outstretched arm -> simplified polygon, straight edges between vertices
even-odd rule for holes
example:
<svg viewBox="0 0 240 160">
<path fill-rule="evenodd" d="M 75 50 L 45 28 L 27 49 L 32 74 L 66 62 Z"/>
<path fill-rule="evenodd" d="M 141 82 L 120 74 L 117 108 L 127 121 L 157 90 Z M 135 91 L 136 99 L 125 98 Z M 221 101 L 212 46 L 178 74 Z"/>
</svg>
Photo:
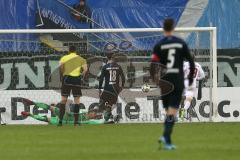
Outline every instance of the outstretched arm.
<svg viewBox="0 0 240 160">
<path fill-rule="evenodd" d="M 36 103 L 31 100 L 24 98 L 20 98 L 23 104 L 26 105 L 36 105 L 34 104 Z"/>
<path fill-rule="evenodd" d="M 47 104 L 39 102 L 35 102 L 31 100 L 25 98 L 21 98 L 21 100 L 24 105 L 29 105 L 27 106 L 31 105 L 35 105 L 35 107 L 40 108 L 47 110 L 51 109 L 49 108 L 51 107 Z"/>
<path fill-rule="evenodd" d="M 34 119 L 45 122 L 49 122 L 49 119 L 45 116 L 36 115 L 30 114 L 29 116 L 33 118 Z"/>
</svg>

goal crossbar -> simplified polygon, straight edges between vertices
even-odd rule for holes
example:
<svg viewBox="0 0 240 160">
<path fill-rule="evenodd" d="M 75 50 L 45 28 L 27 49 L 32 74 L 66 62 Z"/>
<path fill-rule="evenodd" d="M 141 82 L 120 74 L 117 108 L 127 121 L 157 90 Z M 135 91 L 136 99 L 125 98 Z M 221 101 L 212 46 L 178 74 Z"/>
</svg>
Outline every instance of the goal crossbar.
<svg viewBox="0 0 240 160">
<path fill-rule="evenodd" d="M 111 29 L 2 29 L 0 30 L 0 34 L 11 34 L 32 33 L 111 33 L 130 32 L 163 32 L 163 29 L 161 28 L 113 28 Z M 175 32 L 187 32 L 194 31 L 199 32 L 212 31 L 216 30 L 216 27 L 183 27 L 181 28 L 175 28 Z"/>
</svg>

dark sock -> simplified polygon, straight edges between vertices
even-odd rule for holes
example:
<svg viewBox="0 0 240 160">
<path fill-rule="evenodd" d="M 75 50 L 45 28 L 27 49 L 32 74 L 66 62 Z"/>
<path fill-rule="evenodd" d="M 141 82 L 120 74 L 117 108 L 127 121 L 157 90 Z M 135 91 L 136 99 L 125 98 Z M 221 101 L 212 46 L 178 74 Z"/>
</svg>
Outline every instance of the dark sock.
<svg viewBox="0 0 240 160">
<path fill-rule="evenodd" d="M 171 144 L 171 135 L 175 121 L 175 119 L 174 115 L 167 115 L 164 123 L 164 129 L 163 136 L 165 137 L 166 143 Z"/>
<path fill-rule="evenodd" d="M 79 115 L 80 105 L 79 104 L 75 104 L 74 109 L 74 124 L 78 124 Z"/>
<path fill-rule="evenodd" d="M 59 119 L 59 123 L 63 123 L 62 122 L 65 112 L 65 104 L 62 104 L 61 102 L 60 106 L 60 110 Z"/>
<path fill-rule="evenodd" d="M 112 115 L 111 111 L 107 111 L 104 113 L 104 117 L 105 121 L 108 121 L 111 117 L 112 119 Z"/>
</svg>

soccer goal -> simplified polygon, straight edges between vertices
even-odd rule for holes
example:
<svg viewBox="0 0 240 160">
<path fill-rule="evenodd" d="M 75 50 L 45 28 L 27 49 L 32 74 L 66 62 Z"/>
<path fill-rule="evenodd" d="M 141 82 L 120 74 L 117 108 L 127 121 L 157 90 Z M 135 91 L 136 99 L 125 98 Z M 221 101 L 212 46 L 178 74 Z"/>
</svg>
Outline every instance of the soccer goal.
<svg viewBox="0 0 240 160">
<path fill-rule="evenodd" d="M 122 118 L 121 122 L 125 123 L 140 122 L 158 122 L 164 119 L 164 112 L 161 103 L 161 97 L 159 92 L 151 82 L 148 71 L 150 59 L 153 47 L 163 36 L 163 30 L 160 28 L 126 28 L 124 29 L 40 29 L 18 30 L 0 30 L 0 83 L 1 90 L 0 96 L 1 100 L 0 107 L 6 107 L 6 112 L 3 117 L 7 123 L 21 124 L 26 123 L 38 123 L 30 118 L 26 119 L 19 114 L 24 110 L 39 114 L 52 114 L 42 110 L 38 110 L 31 106 L 25 106 L 19 101 L 19 97 L 28 98 L 38 102 L 42 102 L 50 104 L 54 102 L 56 103 L 60 101 L 60 86 L 58 66 L 60 57 L 68 52 L 68 47 L 72 45 L 76 46 L 79 54 L 86 58 L 89 66 L 89 74 L 88 79 L 84 81 L 83 90 L 83 96 L 81 100 L 83 108 L 91 108 L 98 104 L 98 93 L 96 89 L 98 82 L 97 77 L 103 64 L 106 60 L 105 55 L 108 52 L 116 52 L 116 60 L 122 67 L 126 76 L 126 85 L 119 98 L 116 111 Z M 186 41 L 191 51 L 195 56 L 197 62 L 201 64 L 205 72 L 206 78 L 200 86 L 199 91 L 192 103 L 192 107 L 189 111 L 193 121 L 215 121 L 218 113 L 217 110 L 217 38 L 215 27 L 193 27 L 191 28 L 175 28 L 175 34 Z M 148 93 L 141 92 L 141 87 L 144 83 L 148 83 L 153 87 Z M 200 91 L 201 87 L 202 93 Z"/>
</svg>

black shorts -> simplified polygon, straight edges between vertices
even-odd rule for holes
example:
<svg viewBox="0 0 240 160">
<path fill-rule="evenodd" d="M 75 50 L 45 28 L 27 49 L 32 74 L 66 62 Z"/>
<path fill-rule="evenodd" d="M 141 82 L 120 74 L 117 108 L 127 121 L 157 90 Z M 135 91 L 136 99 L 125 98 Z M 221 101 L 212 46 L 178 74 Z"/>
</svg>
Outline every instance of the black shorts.
<svg viewBox="0 0 240 160">
<path fill-rule="evenodd" d="M 106 110 L 106 107 L 110 107 L 115 104 L 117 103 L 118 98 L 118 94 L 114 92 L 104 90 L 101 95 L 100 98 L 99 110 L 101 111 Z M 107 106 L 106 104 L 107 102 Z"/>
<path fill-rule="evenodd" d="M 162 98 L 163 106 L 166 110 L 168 107 L 172 107 L 178 109 L 180 105 L 182 97 L 183 89 L 184 88 L 174 88 L 174 90 L 168 94 L 167 95 L 163 95 Z"/>
<path fill-rule="evenodd" d="M 182 97 L 182 94 L 184 89 L 183 78 L 180 76 L 168 75 L 162 78 L 163 82 L 165 81 L 167 82 L 163 83 L 162 84 L 160 87 L 162 91 L 164 90 L 166 91 L 164 92 L 168 94 L 164 94 L 162 96 L 163 107 L 166 109 L 169 107 L 177 108 L 178 109 L 180 105 Z"/>
<path fill-rule="evenodd" d="M 61 95 L 64 96 L 70 96 L 71 92 L 74 97 L 78 97 L 82 96 L 81 87 L 81 79 L 80 75 L 79 77 L 68 76 L 64 76 L 63 78 L 61 90 Z"/>
</svg>

